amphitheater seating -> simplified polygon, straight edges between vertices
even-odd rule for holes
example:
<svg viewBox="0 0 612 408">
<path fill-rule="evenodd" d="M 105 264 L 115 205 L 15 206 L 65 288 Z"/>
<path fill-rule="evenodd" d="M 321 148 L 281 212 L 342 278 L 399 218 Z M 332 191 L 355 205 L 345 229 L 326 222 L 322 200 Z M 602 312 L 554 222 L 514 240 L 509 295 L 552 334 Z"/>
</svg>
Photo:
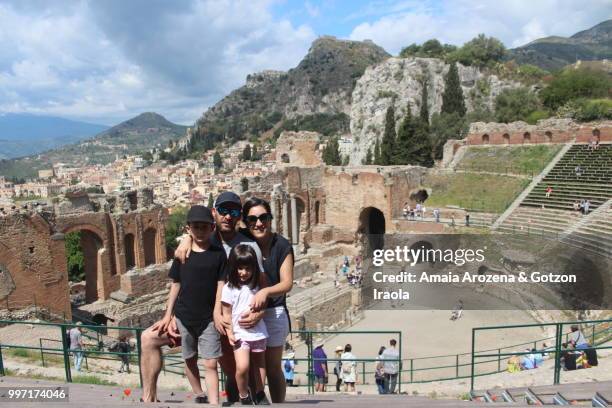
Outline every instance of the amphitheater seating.
<svg viewBox="0 0 612 408">
<path fill-rule="evenodd" d="M 563 241 L 583 248 L 592 252 L 603 254 L 612 258 L 612 200 L 608 200 L 596 213 L 594 213 L 588 218 L 588 222 L 581 224 L 573 231 L 562 239 Z"/>
<path fill-rule="evenodd" d="M 576 383 L 546 386 L 524 387 L 504 389 L 499 388 L 481 391 L 472 392 L 472 400 L 482 402 L 495 403 L 495 406 L 500 406 L 500 403 L 513 404 L 544 405 L 583 405 L 604 407 L 612 406 L 612 381 L 604 381 L 600 382 Z"/>
<path fill-rule="evenodd" d="M 612 144 L 603 144 L 596 151 L 589 150 L 588 145 L 573 145 L 546 176 L 530 193 L 521 204 L 521 206 L 551 208 L 563 210 L 572 210 L 575 200 L 588 199 L 591 204 L 590 209 L 594 210 L 612 196 Z M 546 197 L 546 188 L 550 185 L 553 191 L 550 197 Z M 580 176 L 576 175 L 576 166 L 580 166 L 581 170 Z"/>
</svg>

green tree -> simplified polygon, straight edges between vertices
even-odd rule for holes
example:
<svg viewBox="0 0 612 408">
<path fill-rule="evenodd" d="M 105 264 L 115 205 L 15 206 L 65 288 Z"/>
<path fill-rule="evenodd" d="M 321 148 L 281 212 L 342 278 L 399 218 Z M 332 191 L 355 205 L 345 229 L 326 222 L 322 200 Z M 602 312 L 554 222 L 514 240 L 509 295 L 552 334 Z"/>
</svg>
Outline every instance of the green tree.
<svg viewBox="0 0 612 408">
<path fill-rule="evenodd" d="M 443 154 L 443 147 L 447 140 L 452 139 L 461 139 L 467 135 L 468 127 L 468 122 L 457 113 L 453 113 L 435 113 L 432 115 L 430 127 L 430 137 L 432 148 L 432 155 L 433 159 L 438 160 L 442 158 Z"/>
<path fill-rule="evenodd" d="M 385 128 L 380 149 L 380 155 L 381 165 L 390 165 L 394 164 L 394 156 L 396 139 L 395 120 L 394 108 L 391 105 L 387 110 L 386 114 L 385 123 Z"/>
<path fill-rule="evenodd" d="M 372 163 L 372 150 L 370 147 L 367 152 L 365 157 L 362 162 L 362 164 L 367 165 L 371 165 Z"/>
<path fill-rule="evenodd" d="M 84 262 L 84 255 L 80 243 L 81 239 L 81 235 L 80 231 L 77 231 L 65 234 L 65 246 L 69 279 L 72 282 L 79 282 L 85 279 Z"/>
<path fill-rule="evenodd" d="M 325 147 L 323 151 L 322 157 L 324 162 L 328 165 L 342 165 L 342 159 L 340 155 L 338 139 L 334 137 L 329 140 Z"/>
<path fill-rule="evenodd" d="M 398 134 L 394 158 L 394 164 L 406 164 L 419 165 L 429 167 L 433 165 L 431 144 L 429 139 L 428 130 L 428 124 L 419 117 L 412 118 L 409 106 L 407 112 L 399 126 Z"/>
<path fill-rule="evenodd" d="M 184 227 L 186 224 L 186 220 L 188 209 L 185 207 L 174 207 L 171 212 L 168 218 L 166 223 L 165 236 L 165 241 L 167 252 L 168 254 L 172 254 L 176 248 L 178 244 L 176 239 L 183 234 Z"/>
<path fill-rule="evenodd" d="M 420 52 L 426 57 L 435 58 L 441 57 L 444 53 L 444 49 L 441 43 L 436 39 L 430 39 L 422 44 Z"/>
<path fill-rule="evenodd" d="M 373 164 L 377 165 L 381 165 L 381 150 L 380 143 L 379 139 L 376 139 L 374 150 Z"/>
<path fill-rule="evenodd" d="M 250 161 L 252 157 L 251 146 L 252 145 L 248 144 L 244 147 L 242 154 L 242 160 L 245 161 Z"/>
<path fill-rule="evenodd" d="M 429 121 L 428 98 L 428 81 L 426 77 L 423 81 L 422 88 L 421 103 L 419 115 L 420 119 L 429 126 Z"/>
<path fill-rule="evenodd" d="M 411 56 L 415 56 L 421 51 L 421 47 L 415 43 L 403 48 L 400 53 L 399 56 L 402 58 L 406 58 Z"/>
<path fill-rule="evenodd" d="M 449 60 L 455 62 L 459 62 L 464 65 L 473 65 L 481 67 L 491 65 L 494 63 L 502 60 L 506 53 L 505 47 L 501 41 L 493 37 L 487 37 L 483 34 L 479 34 L 478 36 L 466 43 L 459 49 L 449 55 Z"/>
<path fill-rule="evenodd" d="M 253 145 L 251 156 L 251 161 L 256 161 L 260 159 L 258 150 L 256 145 Z"/>
<path fill-rule="evenodd" d="M 445 78 L 445 88 L 442 97 L 442 105 L 441 112 L 449 114 L 452 113 L 457 113 L 460 117 L 464 117 L 466 113 L 466 108 L 457 68 L 456 64 L 452 63 Z"/>
<path fill-rule="evenodd" d="M 528 88 L 520 87 L 521 88 L 505 89 L 495 98 L 495 117 L 496 121 L 506 123 L 521 120 L 526 121 L 529 115 L 538 109 L 540 105 L 537 95 L 529 90 Z"/>
<path fill-rule="evenodd" d="M 210 208 L 212 208 L 214 205 L 214 200 L 212 192 L 210 192 L 208 198 L 207 203 L 207 207 Z"/>
<path fill-rule="evenodd" d="M 217 151 L 215 151 L 213 158 L 213 164 L 216 170 L 217 169 L 221 169 L 223 166 L 223 161 L 219 152 Z"/>
<path fill-rule="evenodd" d="M 571 100 L 582 98 L 602 98 L 609 97 L 612 91 L 612 79 L 604 72 L 586 69 L 569 69 L 562 72 L 554 77 L 548 86 L 543 89 L 540 94 L 543 104 L 551 110 L 555 110 L 564 105 Z"/>
<path fill-rule="evenodd" d="M 244 192 L 248 191 L 249 187 L 249 180 L 245 177 L 243 177 L 240 182 L 241 184 L 241 188 L 243 193 Z"/>
<path fill-rule="evenodd" d="M 342 161 L 341 165 L 344 166 L 348 166 L 350 158 L 348 155 L 344 155 L 343 157 L 342 155 Z"/>
</svg>

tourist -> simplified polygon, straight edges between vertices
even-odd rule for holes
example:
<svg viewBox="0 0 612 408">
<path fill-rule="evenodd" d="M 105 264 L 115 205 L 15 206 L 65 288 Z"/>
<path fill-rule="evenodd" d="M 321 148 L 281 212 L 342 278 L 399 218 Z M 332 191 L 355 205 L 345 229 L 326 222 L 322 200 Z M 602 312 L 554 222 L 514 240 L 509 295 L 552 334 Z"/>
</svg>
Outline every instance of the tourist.
<svg viewBox="0 0 612 408">
<path fill-rule="evenodd" d="M 81 371 L 82 360 L 84 356 L 82 335 L 81 328 L 82 323 L 80 321 L 69 331 L 70 345 L 70 350 L 73 352 L 75 369 L 79 372 Z"/>
<path fill-rule="evenodd" d="M 403 206 L 402 213 L 404 219 L 407 219 L 410 210 L 410 206 L 409 206 L 408 202 L 405 202 Z"/>
<path fill-rule="evenodd" d="M 579 328 L 579 326 L 574 324 L 575 325 L 571 325 L 571 332 L 568 338 L 568 343 L 578 350 L 583 350 L 589 348 L 589 344 L 583 334 Z"/>
<path fill-rule="evenodd" d="M 385 350 L 385 346 L 381 346 L 379 350 L 378 354 L 376 358 L 377 361 L 375 369 L 375 381 L 377 385 L 378 393 L 381 394 L 385 394 L 384 381 L 384 364 L 382 355 Z"/>
<path fill-rule="evenodd" d="M 415 209 L 410 208 L 409 211 L 409 217 L 411 220 L 415 220 Z"/>
<path fill-rule="evenodd" d="M 455 217 L 455 213 L 453 212 L 452 211 L 451 216 L 450 226 L 454 228 L 456 226 Z"/>
<path fill-rule="evenodd" d="M 281 366 L 283 347 L 290 330 L 289 323 L 289 317 L 286 304 L 286 294 L 291 290 L 293 283 L 294 253 L 291 243 L 280 234 L 272 232 L 271 222 L 272 218 L 269 202 L 252 196 L 243 206 L 243 213 L 248 229 L 260 248 L 264 259 L 264 270 L 269 286 L 262 289 L 254 296 L 259 301 L 267 301 L 267 306 L 264 312 L 264 319 L 269 335 L 266 352 L 266 375 L 272 402 L 281 404 L 285 399 L 286 391 L 285 380 Z"/>
<path fill-rule="evenodd" d="M 352 353 L 352 347 L 350 344 L 346 344 L 344 348 L 344 352 L 341 356 L 341 368 L 342 380 L 345 385 L 344 392 L 355 392 L 355 384 L 357 381 L 357 376 L 356 361 L 357 357 Z"/>
<path fill-rule="evenodd" d="M 121 366 L 118 372 L 121 373 L 125 372 L 130 373 L 129 361 L 130 345 L 128 344 L 126 336 L 121 336 L 118 343 L 116 348 L 117 352 L 124 354 L 120 354 Z"/>
<path fill-rule="evenodd" d="M 545 192 L 546 192 L 545 196 L 546 198 L 550 198 L 550 196 L 553 190 L 551 186 L 549 185 L 547 185 Z"/>
<path fill-rule="evenodd" d="M 470 216 L 469 212 L 466 211 L 465 218 L 465 226 L 468 227 L 470 226 Z"/>
<path fill-rule="evenodd" d="M 435 222 L 438 223 L 440 222 L 440 210 L 437 208 L 436 207 L 433 211 L 434 219 L 435 217 Z"/>
<path fill-rule="evenodd" d="M 565 371 L 569 371 L 576 370 L 577 366 L 576 362 L 578 356 L 570 347 L 572 346 L 562 342 L 562 346 L 560 362 L 562 363 Z"/>
<path fill-rule="evenodd" d="M 584 215 L 588 215 L 590 210 L 590 206 L 591 204 L 589 200 L 587 199 L 584 204 Z"/>
<path fill-rule="evenodd" d="M 283 373 L 285 380 L 286 386 L 293 387 L 294 385 L 295 366 L 296 364 L 294 359 L 295 355 L 294 351 L 289 351 L 285 356 L 282 361 Z"/>
<path fill-rule="evenodd" d="M 536 348 L 532 348 L 531 350 L 531 354 L 533 358 L 534 362 L 534 364 L 536 368 L 541 366 L 543 362 L 544 358 L 543 354 L 537 351 Z"/>
<path fill-rule="evenodd" d="M 534 359 L 532 354 L 526 354 L 524 355 L 523 355 L 520 362 L 521 368 L 523 370 L 528 370 L 536 368 Z M 527 352 L 531 352 L 530 348 L 525 350 Z"/>
<path fill-rule="evenodd" d="M 416 206 L 415 211 L 417 218 L 420 217 L 422 218 L 422 205 L 421 203 L 417 203 Z"/>
<path fill-rule="evenodd" d="M 214 405 L 219 403 L 217 361 L 222 356 L 220 337 L 213 320 L 213 312 L 225 281 L 226 255 L 223 249 L 210 243 L 210 238 L 213 234 L 215 222 L 210 208 L 199 205 L 191 206 L 187 216 L 187 230 L 191 238 L 191 255 L 183 264 L 175 258 L 170 269 L 169 276 L 172 280 L 165 315 L 152 329 L 161 333 L 166 333 L 174 315 L 181 339 L 182 355 L 185 362 L 185 372 L 193 391 L 196 395 L 194 401 L 200 403 L 209 402 Z M 201 386 L 198 364 L 199 355 L 204 359 L 205 379 L 209 397 L 205 396 Z"/>
<path fill-rule="evenodd" d="M 509 373 L 513 373 L 520 372 L 521 370 L 520 360 L 519 356 L 513 355 L 508 359 L 507 364 L 507 370 Z"/>
<path fill-rule="evenodd" d="M 457 305 L 453 308 L 451 315 L 450 320 L 454 321 L 459 319 L 460 318 L 461 318 L 464 307 L 462 300 L 459 300 Z"/>
<path fill-rule="evenodd" d="M 577 200 L 576 199 L 573 205 L 573 210 L 577 212 L 579 212 L 581 209 L 581 203 Z"/>
<path fill-rule="evenodd" d="M 236 363 L 236 381 L 239 393 L 240 402 L 244 405 L 253 404 L 254 401 L 258 401 L 258 405 L 270 405 L 264 390 L 265 378 L 265 359 L 266 341 L 268 334 L 264 321 L 260 320 L 254 328 L 242 328 L 239 322 L 242 315 L 246 312 L 262 310 L 265 306 L 265 302 L 257 300 L 256 294 L 266 282 L 258 264 L 257 255 L 250 245 L 237 245 L 232 249 L 228 260 L 227 279 L 221 294 L 222 313 L 226 328 L 227 337 L 234 350 L 234 355 Z M 254 373 L 251 379 L 254 386 L 252 390 L 254 394 L 249 393 L 249 369 Z"/>
<path fill-rule="evenodd" d="M 394 394 L 397 382 L 398 374 L 400 363 L 400 354 L 396 347 L 397 342 L 394 338 L 389 341 L 390 347 L 385 349 L 382 355 L 384 362 L 383 368 L 384 374 L 384 394 Z"/>
<path fill-rule="evenodd" d="M 340 387 L 342 383 L 342 379 L 341 368 L 342 364 L 340 360 L 342 354 L 344 350 L 342 346 L 337 346 L 335 350 L 335 359 L 336 359 L 334 367 L 334 373 L 336 376 L 336 391 L 338 392 L 340 391 Z"/>
<path fill-rule="evenodd" d="M 423 205 L 421 208 L 421 217 L 423 220 L 426 216 L 426 207 Z"/>
<path fill-rule="evenodd" d="M 227 256 L 233 247 L 239 244 L 251 245 L 257 254 L 259 266 L 263 270 L 260 249 L 253 239 L 236 230 L 237 223 L 242 217 L 242 204 L 239 196 L 232 192 L 222 192 L 216 199 L 211 211 L 215 220 L 215 233 L 209 240 L 214 245 L 224 247 Z M 180 345 L 180 336 L 174 318 L 165 333 L 154 330 L 155 326 L 150 327 L 142 333 L 142 345 L 141 368 L 143 380 L 143 401 L 150 402 L 156 402 L 156 389 L 157 379 L 162 368 L 162 361 L 161 346 L 168 346 L 175 347 Z M 227 393 L 229 403 L 238 401 L 238 392 L 235 380 L 235 364 L 233 350 L 225 333 L 220 302 L 219 307 L 215 308 L 213 318 L 217 329 L 221 334 L 221 343 L 223 354 L 219 362 L 226 376 L 225 389 Z M 188 258 L 190 253 L 192 244 L 190 236 L 186 234 L 175 252 L 175 256 L 183 263 Z M 246 328 L 254 327 L 263 316 L 265 312 L 252 312 L 241 319 L 241 324 Z"/>
<path fill-rule="evenodd" d="M 315 379 L 315 391 L 320 392 L 326 392 L 326 385 L 328 381 L 328 373 L 327 356 L 323 348 L 324 345 L 322 341 L 320 341 L 315 344 L 315 348 L 312 355 L 313 359 L 313 367 Z"/>
<path fill-rule="evenodd" d="M 580 177 L 582 173 L 582 169 L 581 169 L 580 165 L 577 165 L 574 170 L 575 172 L 576 177 Z"/>
</svg>

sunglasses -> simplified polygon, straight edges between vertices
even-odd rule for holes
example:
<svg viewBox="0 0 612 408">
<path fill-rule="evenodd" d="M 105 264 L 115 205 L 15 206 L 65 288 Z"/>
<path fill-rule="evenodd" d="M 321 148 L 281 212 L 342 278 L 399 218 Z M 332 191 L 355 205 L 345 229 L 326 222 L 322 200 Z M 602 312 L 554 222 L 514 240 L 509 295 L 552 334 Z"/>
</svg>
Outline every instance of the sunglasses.
<svg viewBox="0 0 612 408">
<path fill-rule="evenodd" d="M 223 207 L 219 207 L 218 206 L 217 211 L 221 216 L 226 216 L 229 214 L 232 218 L 236 218 L 240 217 L 241 213 L 241 209 L 231 209 Z"/>
<path fill-rule="evenodd" d="M 255 224 L 258 220 L 263 223 L 270 221 L 273 217 L 270 213 L 265 213 L 258 216 L 252 215 L 247 216 L 246 219 L 247 223 L 251 224 Z"/>
</svg>

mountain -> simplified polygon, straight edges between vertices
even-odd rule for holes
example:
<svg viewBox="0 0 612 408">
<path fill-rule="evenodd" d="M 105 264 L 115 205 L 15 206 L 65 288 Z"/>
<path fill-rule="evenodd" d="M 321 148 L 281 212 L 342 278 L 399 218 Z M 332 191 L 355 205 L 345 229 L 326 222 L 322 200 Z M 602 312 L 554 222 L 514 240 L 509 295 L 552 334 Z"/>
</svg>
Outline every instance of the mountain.
<svg viewBox="0 0 612 408">
<path fill-rule="evenodd" d="M 118 156 L 141 153 L 155 148 L 162 149 L 166 148 L 170 141 L 175 141 L 185 135 L 187 127 L 172 123 L 157 113 L 147 112 L 105 130 L 92 138 L 33 155 L 17 159 L 5 160 L 0 160 L 0 174 L 9 177 L 27 178 L 36 176 L 39 169 L 50 168 L 52 164 L 60 162 L 75 166 L 81 166 L 91 164 L 105 164 L 113 161 Z"/>
<path fill-rule="evenodd" d="M 245 85 L 233 91 L 204 113 L 197 123 L 193 139 L 192 148 L 210 148 L 214 142 L 222 140 L 234 141 L 260 135 L 265 132 L 279 126 L 285 121 L 291 121 L 292 126 L 320 127 L 348 129 L 348 119 L 351 103 L 351 95 L 357 80 L 365 71 L 366 67 L 381 62 L 390 56 L 384 49 L 367 40 L 362 42 L 342 40 L 329 36 L 323 36 L 314 41 L 308 53 L 297 66 L 287 72 L 277 71 L 266 71 L 247 76 Z"/>
<path fill-rule="evenodd" d="M 107 126 L 65 119 L 57 117 L 26 114 L 9 114 L 0 115 L 0 159 L 18 157 L 33 154 L 58 147 L 62 145 L 77 142 L 97 134 L 107 129 Z"/>
<path fill-rule="evenodd" d="M 607 59 L 612 58 L 612 20 L 607 20 L 589 29 L 577 33 L 568 38 L 556 36 L 548 37 L 536 40 L 524 46 L 509 50 L 508 58 L 513 59 L 520 64 L 530 64 L 538 66 L 549 71 L 563 68 L 565 65 L 572 64 L 579 60 L 587 61 Z"/>
</svg>

